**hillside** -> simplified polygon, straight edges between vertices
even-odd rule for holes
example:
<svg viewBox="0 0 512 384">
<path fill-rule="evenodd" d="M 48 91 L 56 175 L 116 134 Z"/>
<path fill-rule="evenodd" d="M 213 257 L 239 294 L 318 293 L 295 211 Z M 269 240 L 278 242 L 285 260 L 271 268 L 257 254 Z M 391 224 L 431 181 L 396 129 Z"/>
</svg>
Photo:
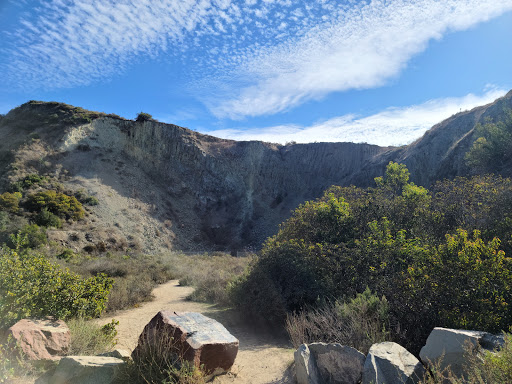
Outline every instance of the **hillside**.
<svg viewBox="0 0 512 384">
<path fill-rule="evenodd" d="M 411 144 L 384 152 L 372 159 L 350 178 L 350 183 L 365 186 L 372 182 L 373 178 L 383 174 L 386 164 L 390 161 L 406 164 L 411 173 L 411 180 L 420 185 L 427 187 L 438 180 L 471 174 L 471 170 L 465 165 L 464 156 L 474 142 L 475 125 L 480 123 L 501 121 L 505 115 L 505 111 L 512 108 L 512 90 L 508 94 L 492 103 L 456 114 L 434 126 L 420 138 Z M 512 172 L 504 175 L 511 176 Z"/>
<path fill-rule="evenodd" d="M 98 199 L 99 205 L 87 207 L 86 217 L 77 223 L 64 225 L 60 230 L 49 230 L 50 240 L 77 250 L 89 245 L 105 248 L 137 248 L 152 254 L 170 248 L 188 250 L 242 250 L 250 247 L 257 248 L 266 237 L 275 233 L 280 223 L 289 216 L 291 210 L 306 200 L 320 196 L 325 189 L 333 184 L 367 186 L 372 185 L 374 177 L 381 175 L 389 161 L 404 162 L 411 172 L 412 181 L 427 186 L 437 179 L 467 174 L 470 170 L 464 165 L 463 157 L 472 143 L 475 124 L 486 119 L 500 120 L 506 108 L 512 108 L 512 92 L 494 103 L 457 114 L 435 126 L 416 142 L 400 148 L 348 143 L 323 143 L 280 145 L 254 141 L 238 142 L 200 134 L 179 126 L 150 121 L 138 122 L 53 102 L 29 102 L 11 111 L 0 120 L 0 174 L 4 188 L 30 174 L 47 175 L 64 190 L 81 191 Z"/>
</svg>

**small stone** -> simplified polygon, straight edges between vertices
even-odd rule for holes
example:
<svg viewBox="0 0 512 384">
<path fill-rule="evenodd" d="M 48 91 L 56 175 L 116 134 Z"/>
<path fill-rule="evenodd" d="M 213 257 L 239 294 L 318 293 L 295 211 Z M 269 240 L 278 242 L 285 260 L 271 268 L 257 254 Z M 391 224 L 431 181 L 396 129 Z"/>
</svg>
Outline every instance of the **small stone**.
<svg viewBox="0 0 512 384">
<path fill-rule="evenodd" d="M 128 351 L 123 349 L 115 349 L 115 350 L 108 352 L 102 353 L 97 356 L 112 357 L 124 360 L 122 361 L 127 361 L 131 359 L 131 352 Z"/>
</svg>

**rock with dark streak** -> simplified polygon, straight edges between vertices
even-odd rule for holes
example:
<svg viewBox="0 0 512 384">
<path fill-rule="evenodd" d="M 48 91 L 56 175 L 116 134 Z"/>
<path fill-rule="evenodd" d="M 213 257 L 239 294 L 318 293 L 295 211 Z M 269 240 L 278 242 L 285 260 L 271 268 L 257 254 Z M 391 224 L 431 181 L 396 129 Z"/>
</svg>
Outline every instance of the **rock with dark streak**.
<svg viewBox="0 0 512 384">
<path fill-rule="evenodd" d="M 201 314 L 192 312 L 174 312 L 170 310 L 165 310 L 159 312 L 145 327 L 139 338 L 138 344 L 132 355 L 135 360 L 145 349 L 152 348 L 160 353 L 166 353 L 180 357 L 192 363 L 197 367 L 202 367 L 208 375 L 215 375 L 228 372 L 234 363 L 238 351 L 239 341 L 227 331 L 223 325 L 216 321 Z"/>
</svg>

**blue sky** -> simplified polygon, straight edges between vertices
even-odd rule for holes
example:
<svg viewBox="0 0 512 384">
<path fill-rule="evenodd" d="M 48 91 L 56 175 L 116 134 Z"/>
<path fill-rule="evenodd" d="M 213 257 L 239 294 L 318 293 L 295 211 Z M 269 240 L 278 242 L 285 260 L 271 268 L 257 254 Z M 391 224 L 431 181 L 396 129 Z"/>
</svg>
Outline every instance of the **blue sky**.
<svg viewBox="0 0 512 384">
<path fill-rule="evenodd" d="M 152 114 L 156 119 L 225 138 L 279 142 L 350 141 L 389 145 L 407 144 L 419 137 L 431 126 L 457 112 L 490 102 L 512 89 L 512 0 L 381 0 L 371 1 L 337 0 L 0 0 L 0 114 L 29 100 L 60 101 L 133 119 L 140 110 Z"/>
</svg>

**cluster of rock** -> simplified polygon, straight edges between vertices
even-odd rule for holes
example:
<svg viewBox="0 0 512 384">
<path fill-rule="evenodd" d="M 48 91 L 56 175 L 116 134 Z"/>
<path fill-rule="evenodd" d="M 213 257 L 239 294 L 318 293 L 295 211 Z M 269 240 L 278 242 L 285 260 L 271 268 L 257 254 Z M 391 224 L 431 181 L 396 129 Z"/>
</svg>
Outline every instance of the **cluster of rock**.
<svg viewBox="0 0 512 384">
<path fill-rule="evenodd" d="M 383 342 L 372 345 L 367 356 L 353 348 L 337 344 L 315 343 L 302 345 L 295 351 L 295 361 L 297 384 L 392 384 L 396 383 L 413 384 L 419 383 L 426 373 L 426 367 L 434 365 L 442 369 L 449 367 L 453 374 L 459 377 L 463 377 L 468 348 L 476 347 L 492 351 L 500 348 L 504 342 L 503 337 L 489 334 L 485 332 L 435 328 L 428 337 L 426 344 L 421 350 L 420 355 L 421 362 L 413 355 L 397 343 L 391 342 Z"/>
<path fill-rule="evenodd" d="M 133 352 L 118 350 L 97 356 L 63 356 L 69 351 L 71 340 L 70 331 L 64 321 L 51 319 L 37 320 L 23 319 L 9 329 L 9 333 L 21 350 L 25 358 L 34 361 L 49 360 L 58 361 L 57 367 L 51 374 L 38 379 L 37 384 L 109 384 L 114 382 L 120 369 L 131 359 L 150 350 L 160 354 L 171 354 L 202 368 L 206 374 L 212 377 L 229 371 L 237 355 L 239 342 L 219 323 L 198 313 L 184 312 L 160 311 L 146 326 L 140 336 L 138 345 Z M 167 340 L 172 343 L 162 343 Z"/>
</svg>

